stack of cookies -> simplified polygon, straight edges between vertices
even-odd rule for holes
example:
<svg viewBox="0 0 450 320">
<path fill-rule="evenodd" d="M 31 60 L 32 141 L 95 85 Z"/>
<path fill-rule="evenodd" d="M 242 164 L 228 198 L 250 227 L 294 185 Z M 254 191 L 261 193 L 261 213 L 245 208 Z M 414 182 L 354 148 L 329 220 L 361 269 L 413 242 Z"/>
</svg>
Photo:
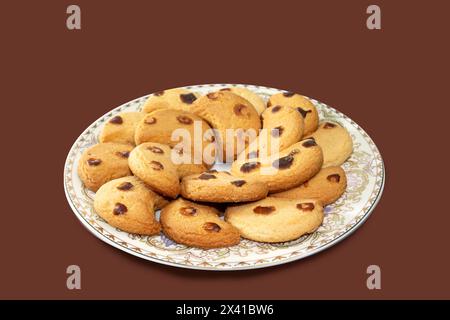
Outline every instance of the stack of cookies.
<svg viewBox="0 0 450 320">
<path fill-rule="evenodd" d="M 315 231 L 323 223 L 323 207 L 336 201 L 346 190 L 346 174 L 340 166 L 350 157 L 353 148 L 352 139 L 346 129 L 334 122 L 321 122 L 314 104 L 304 96 L 289 92 L 282 92 L 272 95 L 266 103 L 258 94 L 244 87 L 230 87 L 201 96 L 182 87 L 152 94 L 138 112 L 127 112 L 116 115 L 106 122 L 99 137 L 99 143 L 85 150 L 79 161 L 78 173 L 86 188 L 95 192 L 94 206 L 96 213 L 112 226 L 127 232 L 144 235 L 155 235 L 161 232 L 178 243 L 204 249 L 237 245 L 242 238 L 263 242 L 286 242 Z M 230 170 L 225 171 L 212 170 L 215 163 L 229 163 Z M 154 213 L 161 209 L 159 220 Z"/>
</svg>

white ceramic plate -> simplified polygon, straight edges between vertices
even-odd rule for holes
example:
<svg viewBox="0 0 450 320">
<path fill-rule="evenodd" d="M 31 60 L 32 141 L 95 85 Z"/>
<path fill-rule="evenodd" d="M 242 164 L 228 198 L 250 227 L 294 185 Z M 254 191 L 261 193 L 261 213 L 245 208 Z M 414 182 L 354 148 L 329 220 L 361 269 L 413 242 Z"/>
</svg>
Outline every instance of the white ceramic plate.
<svg viewBox="0 0 450 320">
<path fill-rule="evenodd" d="M 203 250 L 176 244 L 162 234 L 155 236 L 141 236 L 127 233 L 110 226 L 93 211 L 93 193 L 84 188 L 77 174 L 78 159 L 84 150 L 97 142 L 98 135 L 103 125 L 111 116 L 124 111 L 138 111 L 148 96 L 144 96 L 117 107 L 103 116 L 88 127 L 74 143 L 67 157 L 64 172 L 64 187 L 68 201 L 75 214 L 85 227 L 101 240 L 123 251 L 150 261 L 178 267 L 209 270 L 236 270 L 260 268 L 277 265 L 304 258 L 328 248 L 342 240 L 353 232 L 368 218 L 381 196 L 384 184 L 384 165 L 380 154 L 375 144 L 363 129 L 345 115 L 316 100 L 311 99 L 318 109 L 321 120 L 332 120 L 344 126 L 350 133 L 353 139 L 354 151 L 351 157 L 343 166 L 347 174 L 348 186 L 344 195 L 335 203 L 326 207 L 323 225 L 314 233 L 290 242 L 275 244 L 260 243 L 243 239 L 239 245 L 227 248 Z M 254 91 L 267 100 L 270 95 L 282 91 L 277 89 L 250 85 L 212 84 L 185 87 L 202 95 L 228 86 L 243 86 Z"/>
</svg>

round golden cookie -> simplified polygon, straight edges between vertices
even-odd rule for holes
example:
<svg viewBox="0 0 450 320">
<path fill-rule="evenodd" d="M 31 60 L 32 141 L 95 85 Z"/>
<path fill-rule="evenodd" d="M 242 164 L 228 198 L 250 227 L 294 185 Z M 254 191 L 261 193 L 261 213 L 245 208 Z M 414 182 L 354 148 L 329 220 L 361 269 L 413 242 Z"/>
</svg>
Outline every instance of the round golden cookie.
<svg viewBox="0 0 450 320">
<path fill-rule="evenodd" d="M 214 208 L 198 204 L 179 198 L 163 208 L 161 212 L 161 222 L 164 233 L 176 242 L 189 246 L 197 247 L 206 249 L 213 248 L 233 246 L 240 242 L 240 235 L 237 229 L 232 226 L 228 223 L 219 218 L 219 212 Z"/>
<path fill-rule="evenodd" d="M 180 110 L 189 111 L 193 103 L 199 96 L 198 94 L 194 93 L 189 90 L 182 88 L 174 88 L 154 93 L 149 97 L 142 107 L 142 111 L 148 113 L 160 109 L 173 109 Z"/>
<path fill-rule="evenodd" d="M 129 176 L 110 181 L 102 186 L 97 192 L 94 199 L 94 208 L 97 214 L 105 220 L 109 224 L 126 232 L 145 235 L 151 235 L 158 234 L 161 228 L 159 223 L 155 218 L 154 214 L 155 200 L 155 194 L 150 191 L 137 177 Z"/>
<path fill-rule="evenodd" d="M 251 143 L 244 153 L 241 154 L 240 157 L 245 155 L 249 159 L 273 154 L 285 149 L 300 140 L 303 134 L 304 125 L 302 116 L 294 109 L 290 107 L 282 106 L 277 106 L 269 107 L 261 115 L 263 122 L 263 129 L 258 138 Z"/>
<path fill-rule="evenodd" d="M 179 178 L 176 166 L 171 159 L 171 155 L 172 151 L 169 146 L 157 143 L 149 142 L 138 145 L 129 155 L 128 163 L 132 172 L 149 186 L 153 190 L 161 194 L 171 198 L 176 198 L 180 191 Z"/>
<path fill-rule="evenodd" d="M 272 194 L 273 197 L 293 199 L 314 199 L 319 201 L 324 206 L 332 203 L 339 199 L 346 190 L 347 182 L 345 171 L 340 166 L 331 166 L 333 167 L 322 168 L 314 177 L 295 188 L 283 192 Z"/>
<path fill-rule="evenodd" d="M 186 198 L 196 201 L 211 202 L 215 203 L 238 202 L 255 201 L 266 197 L 268 193 L 268 188 L 265 183 L 255 180 L 247 180 L 233 176 L 227 172 L 219 172 L 215 170 L 211 170 L 202 173 L 185 177 L 181 183 L 181 195 Z"/>
<path fill-rule="evenodd" d="M 288 92 L 274 94 L 270 97 L 268 102 L 268 106 L 274 106 L 278 105 L 291 107 L 297 110 L 301 114 L 304 119 L 304 136 L 310 134 L 316 130 L 318 126 L 319 122 L 319 116 L 316 108 L 312 102 L 307 98 L 299 94 Z"/>
<path fill-rule="evenodd" d="M 257 136 L 261 127 L 261 123 L 259 115 L 251 103 L 245 99 L 229 91 L 213 92 L 199 98 L 192 106 L 192 112 L 206 120 L 216 131 L 216 141 L 218 144 L 218 152 L 222 151 L 222 154 L 218 157 L 224 160 L 232 160 L 236 158 L 238 152 L 244 151 L 245 145 L 242 145 L 242 150 L 237 150 L 238 144 L 238 136 L 241 132 L 244 135 L 241 140 L 240 144 L 244 144 L 245 134 L 250 133 L 246 131 L 251 130 L 255 137 Z M 233 132 L 232 138 L 227 138 L 226 130 L 232 128 Z M 227 153 L 227 145 L 230 150 Z"/>
<path fill-rule="evenodd" d="M 137 145 L 146 142 L 155 142 L 168 145 L 179 149 L 182 147 L 200 159 L 202 159 L 204 149 L 210 150 L 212 162 L 215 157 L 215 140 L 214 133 L 208 123 L 196 115 L 185 111 L 170 109 L 161 109 L 147 114 L 136 127 L 135 140 Z"/>
<path fill-rule="evenodd" d="M 79 161 L 78 170 L 78 175 L 86 187 L 91 190 L 95 191 L 108 181 L 125 176 L 132 175 L 128 165 L 128 155 L 133 148 L 131 145 L 118 143 L 109 142 L 107 143 L 100 143 L 90 147 L 83 152 Z"/>
<path fill-rule="evenodd" d="M 113 117 L 106 122 L 100 134 L 99 139 L 100 142 L 111 142 L 126 143 L 134 145 L 135 143 L 135 129 L 137 125 L 140 121 L 145 115 L 145 113 L 139 112 L 124 112 L 126 113 L 121 113 Z"/>
<path fill-rule="evenodd" d="M 311 139 L 298 142 L 283 150 L 266 158 L 258 158 L 247 160 L 239 159 L 232 163 L 231 172 L 233 175 L 247 179 L 256 179 L 267 184 L 271 193 L 283 191 L 297 186 L 308 180 L 312 177 L 320 170 L 323 160 L 321 148 Z"/>
<path fill-rule="evenodd" d="M 318 145 L 322 148 L 324 160 L 323 167 L 335 166 L 339 166 L 345 162 L 351 155 L 353 151 L 353 142 L 351 136 L 345 128 L 336 123 L 330 122 L 322 122 L 319 127 L 309 138 L 313 138 Z"/>
<path fill-rule="evenodd" d="M 259 95 L 252 91 L 246 88 L 242 87 L 231 87 L 227 88 L 221 89 L 221 91 L 229 91 L 242 97 L 251 103 L 259 114 L 260 114 L 266 109 L 266 105 L 264 101 Z"/>
<path fill-rule="evenodd" d="M 305 234 L 314 232 L 322 224 L 323 218 L 323 209 L 320 203 L 314 200 L 296 200 L 268 197 L 259 201 L 247 204 L 228 207 L 225 212 L 225 220 L 238 229 L 242 237 L 255 241 L 266 242 L 284 242 L 294 240 Z"/>
</svg>

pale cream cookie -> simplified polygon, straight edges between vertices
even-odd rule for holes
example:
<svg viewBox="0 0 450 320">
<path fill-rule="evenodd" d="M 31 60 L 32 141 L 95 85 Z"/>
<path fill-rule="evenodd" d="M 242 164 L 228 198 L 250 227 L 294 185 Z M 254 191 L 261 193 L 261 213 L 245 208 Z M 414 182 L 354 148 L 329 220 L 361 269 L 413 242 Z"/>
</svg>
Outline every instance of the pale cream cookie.
<svg viewBox="0 0 450 320">
<path fill-rule="evenodd" d="M 322 148 L 324 160 L 323 167 L 335 166 L 339 166 L 345 162 L 351 155 L 353 151 L 353 142 L 351 136 L 345 128 L 336 123 L 327 121 L 320 124 L 319 128 L 311 135 L 308 137 L 314 139 L 317 144 Z"/>
<path fill-rule="evenodd" d="M 294 240 L 305 234 L 312 233 L 322 224 L 324 215 L 323 208 L 319 202 L 314 200 L 296 200 L 268 197 L 262 200 L 242 205 L 231 206 L 226 209 L 225 216 L 225 220 L 238 229 L 242 237 L 255 241 L 266 242 L 284 242 Z"/>
</svg>

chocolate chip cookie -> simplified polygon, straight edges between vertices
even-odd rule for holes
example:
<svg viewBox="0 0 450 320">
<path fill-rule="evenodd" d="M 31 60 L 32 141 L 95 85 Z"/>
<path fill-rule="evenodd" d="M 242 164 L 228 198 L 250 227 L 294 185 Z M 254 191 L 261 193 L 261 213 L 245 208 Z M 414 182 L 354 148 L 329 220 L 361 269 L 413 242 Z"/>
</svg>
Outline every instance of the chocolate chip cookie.
<svg viewBox="0 0 450 320">
<path fill-rule="evenodd" d="M 246 88 L 242 87 L 231 87 L 227 88 L 221 89 L 221 91 L 229 91 L 242 97 L 251 103 L 254 107 L 256 111 L 260 114 L 266 109 L 266 105 L 263 99 L 256 93 Z"/>
<path fill-rule="evenodd" d="M 111 142 L 126 143 L 134 145 L 135 143 L 135 129 L 137 125 L 140 121 L 145 115 L 145 113 L 139 112 L 125 112 L 114 116 L 109 119 L 105 124 L 100 134 L 99 139 L 100 142 Z"/>
<path fill-rule="evenodd" d="M 144 235 L 151 235 L 158 234 L 161 229 L 159 222 L 155 218 L 154 214 L 155 200 L 155 194 L 150 191 L 137 177 L 129 176 L 110 181 L 100 187 L 95 196 L 94 201 L 94 209 L 98 215 L 111 225 L 126 232 Z"/>
<path fill-rule="evenodd" d="M 278 93 L 271 96 L 268 102 L 268 106 L 278 106 L 276 105 L 292 107 L 297 110 L 301 114 L 304 119 L 304 136 L 309 135 L 317 129 L 319 122 L 319 116 L 317 111 L 313 103 L 307 98 L 299 94 L 294 93 L 290 92 L 286 92 L 282 93 Z"/>
<path fill-rule="evenodd" d="M 265 183 L 268 185 L 270 193 L 278 192 L 290 189 L 299 185 L 313 177 L 321 168 L 323 162 L 322 149 L 311 139 L 298 142 L 294 144 L 282 151 L 265 158 L 258 158 L 247 160 L 243 159 L 239 159 L 232 163 L 231 173 L 235 176 L 247 179 L 256 179 Z"/>
<path fill-rule="evenodd" d="M 225 160 L 233 160 L 237 157 L 237 152 L 242 152 L 246 146 L 244 141 L 251 142 L 246 135 L 250 128 L 256 137 L 261 127 L 260 117 L 258 113 L 250 102 L 243 98 L 229 91 L 218 91 L 209 93 L 195 101 L 192 107 L 191 111 L 206 120 L 213 128 L 217 130 L 216 135 L 216 141 L 218 144 L 218 152 L 222 151 L 218 158 Z M 227 136 L 227 129 L 233 129 L 232 136 Z M 238 139 L 242 145 L 242 149 L 238 151 Z M 242 137 L 237 136 L 242 132 Z"/>
<path fill-rule="evenodd" d="M 181 183 L 181 195 L 186 198 L 197 201 L 221 203 L 228 202 L 242 202 L 259 200 L 266 197 L 269 189 L 265 183 L 257 180 L 247 180 L 240 177 L 235 177 L 227 172 L 217 172 L 215 169 L 198 174 L 185 177 Z"/>
<path fill-rule="evenodd" d="M 180 110 L 189 111 L 192 105 L 196 100 L 199 96 L 195 93 L 183 88 L 174 88 L 154 93 L 149 97 L 142 107 L 142 111 L 148 113 L 160 109 L 173 109 Z"/>
<path fill-rule="evenodd" d="M 78 167 L 78 175 L 86 187 L 91 190 L 95 191 L 108 181 L 125 176 L 132 175 L 128 165 L 128 158 L 129 154 L 133 148 L 131 145 L 111 142 L 95 144 L 94 145 L 85 150 L 81 156 Z"/>
<path fill-rule="evenodd" d="M 179 149 L 183 148 L 187 152 L 201 160 L 204 152 L 209 153 L 210 165 L 213 164 L 215 156 L 215 138 L 214 133 L 209 125 L 203 119 L 192 113 L 180 110 L 168 109 L 160 109 L 147 114 L 139 123 L 136 128 L 135 139 L 137 145 L 146 142 L 154 142 L 164 144 Z"/>
<path fill-rule="evenodd" d="M 311 135 L 309 137 L 314 139 L 317 144 L 322 148 L 324 160 L 323 167 L 333 166 L 339 166 L 345 162 L 349 158 L 353 151 L 353 142 L 351 136 L 345 128 L 336 123 L 327 121 L 320 124 L 319 128 Z"/>
<path fill-rule="evenodd" d="M 235 245 L 240 242 L 240 235 L 237 229 L 228 223 L 219 218 L 219 213 L 217 209 L 207 206 L 198 204 L 179 198 L 162 209 L 161 214 L 161 222 L 164 233 L 170 238 L 177 242 L 185 245 L 207 249 L 211 248 L 226 247 Z"/>
<path fill-rule="evenodd" d="M 225 220 L 238 229 L 242 237 L 255 241 L 266 242 L 282 242 L 294 240 L 305 234 L 314 232 L 321 224 L 323 220 L 323 209 L 320 203 L 315 200 L 296 200 L 268 197 L 259 201 L 247 204 L 227 207 L 225 214 Z"/>
<path fill-rule="evenodd" d="M 147 184 L 150 188 L 158 193 L 171 198 L 176 198 L 180 191 L 179 178 L 176 166 L 171 159 L 171 153 L 172 151 L 169 146 L 157 143 L 150 142 L 139 145 L 131 151 L 128 161 L 131 172 Z"/>
<path fill-rule="evenodd" d="M 330 167 L 322 168 L 317 174 L 308 181 L 297 187 L 283 192 L 272 194 L 273 197 L 293 199 L 314 199 L 319 201 L 324 206 L 332 203 L 339 199 L 345 191 L 347 185 L 347 181 L 345 172 L 340 166 L 332 166 Z"/>
<path fill-rule="evenodd" d="M 245 156 L 249 159 L 270 155 L 285 149 L 300 140 L 303 134 L 304 126 L 303 117 L 294 109 L 290 107 L 277 105 L 266 109 L 261 116 L 263 123 L 263 129 L 257 139 L 251 143 L 247 149 L 245 154 L 240 154 L 239 157 L 246 155 Z"/>
</svg>

